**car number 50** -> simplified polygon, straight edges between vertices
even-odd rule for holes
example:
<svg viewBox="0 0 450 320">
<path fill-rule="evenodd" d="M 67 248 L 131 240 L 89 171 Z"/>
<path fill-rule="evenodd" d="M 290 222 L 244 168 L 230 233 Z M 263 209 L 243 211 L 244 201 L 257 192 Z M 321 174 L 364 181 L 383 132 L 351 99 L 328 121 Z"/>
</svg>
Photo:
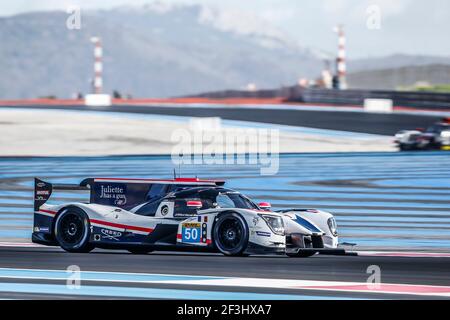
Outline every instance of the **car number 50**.
<svg viewBox="0 0 450 320">
<path fill-rule="evenodd" d="M 190 240 L 193 241 L 198 241 L 199 239 L 199 230 L 196 228 L 185 228 L 184 231 L 184 239 L 188 241 Z"/>
</svg>

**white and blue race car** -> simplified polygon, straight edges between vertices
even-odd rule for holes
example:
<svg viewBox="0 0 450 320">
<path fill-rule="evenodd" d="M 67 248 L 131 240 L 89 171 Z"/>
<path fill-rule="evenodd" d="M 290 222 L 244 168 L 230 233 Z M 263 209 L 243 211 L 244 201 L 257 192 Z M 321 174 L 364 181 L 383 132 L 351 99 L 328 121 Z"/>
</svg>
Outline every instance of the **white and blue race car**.
<svg viewBox="0 0 450 320">
<path fill-rule="evenodd" d="M 236 191 L 224 187 L 224 181 L 210 180 L 203 180 L 195 178 L 177 178 L 169 180 L 109 178 L 90 178 L 82 181 L 79 185 L 53 184 L 35 178 L 33 242 L 46 245 L 59 246 L 68 252 L 89 252 L 95 248 L 114 249 L 124 249 L 136 254 L 145 254 L 155 250 L 214 251 L 229 256 L 240 256 L 254 254 L 284 254 L 294 257 L 307 257 L 318 253 L 340 255 L 346 255 L 345 250 L 338 248 L 338 236 L 335 218 L 329 213 L 315 209 L 271 211 L 269 203 L 256 204 L 247 197 Z M 86 194 L 88 200 L 84 202 L 72 202 L 60 204 L 52 204 L 52 195 L 61 191 L 67 192 L 71 190 Z"/>
</svg>

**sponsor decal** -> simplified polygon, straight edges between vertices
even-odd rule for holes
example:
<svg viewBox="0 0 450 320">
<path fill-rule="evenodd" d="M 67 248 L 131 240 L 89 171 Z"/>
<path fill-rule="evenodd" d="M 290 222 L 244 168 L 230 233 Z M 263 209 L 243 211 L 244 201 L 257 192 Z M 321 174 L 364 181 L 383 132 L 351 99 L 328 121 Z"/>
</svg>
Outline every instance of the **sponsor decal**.
<svg viewBox="0 0 450 320">
<path fill-rule="evenodd" d="M 184 222 L 183 227 L 190 228 L 198 228 L 202 225 L 199 223 L 185 223 Z"/>
<path fill-rule="evenodd" d="M 34 211 L 38 211 L 41 206 L 49 199 L 52 193 L 52 185 L 39 180 L 40 179 L 35 179 L 34 201 Z"/>
<path fill-rule="evenodd" d="M 259 236 L 267 237 L 271 237 L 271 233 L 270 232 L 256 231 L 256 234 Z"/>
<path fill-rule="evenodd" d="M 182 235 L 181 233 L 182 238 L 182 242 L 189 243 L 198 243 L 202 241 L 202 227 L 201 229 L 202 224 L 200 223 L 183 223 L 182 226 Z"/>
<path fill-rule="evenodd" d="M 119 241 L 119 239 L 118 238 L 122 236 L 122 232 L 117 231 L 113 230 L 105 229 L 101 229 L 102 237 L 102 238 L 106 239 Z"/>
<path fill-rule="evenodd" d="M 117 195 L 116 200 L 115 199 L 114 204 L 118 206 L 122 206 L 126 204 L 127 202 L 126 196 L 124 195 Z"/>
<path fill-rule="evenodd" d="M 121 206 L 126 204 L 127 200 L 126 195 L 125 196 L 126 191 L 124 186 L 105 185 L 101 185 L 100 194 L 100 199 L 107 199 L 114 200 L 114 204 L 117 205 Z"/>
<path fill-rule="evenodd" d="M 51 191 L 49 190 L 36 190 L 35 195 L 35 200 L 40 201 L 45 201 L 50 197 L 51 193 Z"/>
<path fill-rule="evenodd" d="M 164 205 L 161 209 L 161 214 L 162 216 L 166 216 L 167 215 L 169 211 L 169 207 L 166 205 Z"/>
<path fill-rule="evenodd" d="M 192 214 L 186 213 L 178 213 L 174 214 L 174 217 L 192 217 Z"/>
<path fill-rule="evenodd" d="M 256 216 L 253 218 L 253 223 L 255 227 L 259 222 L 259 218 L 260 217 Z"/>
</svg>

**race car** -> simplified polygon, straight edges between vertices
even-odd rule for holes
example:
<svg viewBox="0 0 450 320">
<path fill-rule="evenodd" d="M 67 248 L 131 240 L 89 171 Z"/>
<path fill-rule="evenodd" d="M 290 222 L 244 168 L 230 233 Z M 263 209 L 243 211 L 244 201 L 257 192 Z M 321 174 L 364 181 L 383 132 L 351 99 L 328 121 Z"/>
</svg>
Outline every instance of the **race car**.
<svg viewBox="0 0 450 320">
<path fill-rule="evenodd" d="M 431 126 L 426 130 L 419 129 L 413 130 L 404 130 L 397 133 L 394 141 L 400 151 L 415 150 L 450 150 L 450 118 L 446 118 Z"/>
<path fill-rule="evenodd" d="M 62 184 L 54 184 L 35 178 L 34 205 L 34 226 L 32 237 L 34 243 L 60 247 L 69 252 L 89 252 L 95 248 L 112 249 L 124 249 L 135 254 L 146 254 L 155 250 L 216 251 L 227 256 L 244 256 L 254 254 L 285 254 L 292 257 L 308 257 L 317 253 L 339 255 L 351 254 L 338 247 L 338 236 L 335 218 L 329 213 L 314 209 L 295 209 L 276 212 L 272 211 L 269 203 L 261 203 L 257 204 L 239 192 L 224 187 L 225 181 L 191 178 L 175 178 L 171 180 L 113 178 L 89 178 L 76 185 Z M 52 197 L 60 191 L 74 191 L 86 197 L 87 201 L 52 204 Z"/>
</svg>

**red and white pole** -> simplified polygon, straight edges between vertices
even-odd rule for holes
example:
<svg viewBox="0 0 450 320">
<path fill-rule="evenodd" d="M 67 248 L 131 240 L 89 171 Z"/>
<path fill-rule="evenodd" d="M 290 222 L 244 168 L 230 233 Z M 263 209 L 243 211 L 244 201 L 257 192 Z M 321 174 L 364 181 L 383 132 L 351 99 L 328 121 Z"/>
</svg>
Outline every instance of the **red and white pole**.
<svg viewBox="0 0 450 320">
<path fill-rule="evenodd" d="M 346 74 L 347 76 L 346 57 L 346 37 L 343 28 L 343 26 L 338 26 L 335 30 L 338 34 L 338 45 L 337 68 L 337 72 L 339 80 L 340 85 L 340 89 L 347 89 Z"/>
<path fill-rule="evenodd" d="M 92 37 L 91 40 L 94 44 L 95 45 L 94 50 L 94 79 L 93 83 L 94 91 L 95 94 L 100 94 L 102 93 L 103 81 L 102 77 L 103 65 L 102 61 L 103 53 L 102 46 L 100 38 L 96 37 Z"/>
</svg>

